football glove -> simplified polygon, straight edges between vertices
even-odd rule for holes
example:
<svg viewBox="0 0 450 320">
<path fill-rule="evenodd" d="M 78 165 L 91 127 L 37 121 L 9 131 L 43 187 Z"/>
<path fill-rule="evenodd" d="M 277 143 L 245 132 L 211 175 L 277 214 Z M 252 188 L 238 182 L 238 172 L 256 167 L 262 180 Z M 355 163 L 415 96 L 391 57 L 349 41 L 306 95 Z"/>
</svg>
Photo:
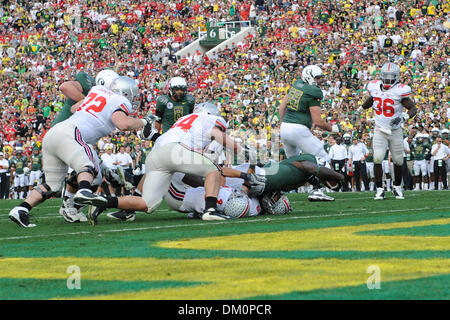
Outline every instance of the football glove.
<svg viewBox="0 0 450 320">
<path fill-rule="evenodd" d="M 263 176 L 255 174 L 246 174 L 246 178 L 245 179 L 246 183 L 250 188 L 249 192 L 249 196 L 251 196 L 255 197 L 260 196 L 264 192 L 265 186 L 266 178 Z"/>
<path fill-rule="evenodd" d="M 391 126 L 397 126 L 399 123 L 400 125 L 400 123 L 402 119 L 401 117 L 396 117 L 398 118 L 395 118 L 390 122 Z"/>
<path fill-rule="evenodd" d="M 156 120 L 157 122 L 159 118 L 153 115 L 148 115 L 142 120 L 145 120 L 146 123 L 143 128 L 141 134 L 142 139 L 149 140 L 151 140 L 153 136 L 159 132 L 156 128 L 155 126 Z"/>
<path fill-rule="evenodd" d="M 410 118 L 408 113 L 407 112 L 403 112 L 402 114 L 403 120 L 404 122 L 408 122 L 409 118 Z"/>
</svg>

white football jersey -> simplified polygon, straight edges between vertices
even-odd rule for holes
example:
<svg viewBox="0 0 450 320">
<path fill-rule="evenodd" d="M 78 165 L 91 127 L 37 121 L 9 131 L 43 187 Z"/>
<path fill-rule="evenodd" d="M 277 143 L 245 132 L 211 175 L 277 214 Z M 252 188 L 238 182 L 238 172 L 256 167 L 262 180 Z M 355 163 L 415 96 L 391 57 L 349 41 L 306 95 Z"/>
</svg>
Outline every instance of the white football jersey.
<svg viewBox="0 0 450 320">
<path fill-rule="evenodd" d="M 185 192 L 182 208 L 186 211 L 193 212 L 193 211 L 201 213 L 205 210 L 205 191 L 204 187 L 198 187 L 196 188 L 188 188 Z M 221 187 L 217 199 L 217 210 L 223 212 L 225 205 L 232 194 L 233 193 L 233 189 L 229 187 Z"/>
<path fill-rule="evenodd" d="M 128 99 L 121 95 L 115 93 L 102 86 L 94 86 L 85 98 L 82 104 L 70 118 L 65 121 L 76 125 L 80 132 L 84 141 L 89 144 L 96 144 L 99 139 L 110 134 L 117 129 L 111 119 L 114 112 L 120 109 L 128 115 L 133 114 L 133 108 Z"/>
<path fill-rule="evenodd" d="M 382 90 L 382 80 L 373 80 L 367 85 L 367 89 L 373 98 L 373 109 L 375 117 L 375 125 L 384 129 L 396 129 L 402 126 L 403 119 L 402 115 L 403 109 L 401 99 L 411 96 L 411 90 L 410 86 L 401 84 L 396 84 L 388 90 Z M 401 117 L 401 122 L 397 125 L 391 127 L 391 121 L 397 117 Z"/>
<path fill-rule="evenodd" d="M 223 118 L 221 117 L 205 114 L 201 114 L 193 113 L 180 118 L 169 130 L 158 138 L 154 147 L 157 148 L 167 144 L 176 142 L 181 144 L 191 150 L 199 152 L 203 152 L 204 148 L 211 142 L 211 132 L 214 127 L 218 127 L 223 131 L 227 129 L 227 124 Z"/>
<path fill-rule="evenodd" d="M 188 188 L 185 193 L 183 201 L 182 209 L 186 211 L 193 212 L 191 211 L 199 212 L 203 212 L 205 208 L 205 191 L 204 187 L 199 187 L 197 188 Z M 225 186 L 220 188 L 219 194 L 217 198 L 217 211 L 223 212 L 228 201 L 233 193 L 233 189 L 229 187 Z M 250 206 L 248 211 L 245 216 L 257 216 L 261 211 L 261 207 L 258 198 L 250 198 Z"/>
</svg>

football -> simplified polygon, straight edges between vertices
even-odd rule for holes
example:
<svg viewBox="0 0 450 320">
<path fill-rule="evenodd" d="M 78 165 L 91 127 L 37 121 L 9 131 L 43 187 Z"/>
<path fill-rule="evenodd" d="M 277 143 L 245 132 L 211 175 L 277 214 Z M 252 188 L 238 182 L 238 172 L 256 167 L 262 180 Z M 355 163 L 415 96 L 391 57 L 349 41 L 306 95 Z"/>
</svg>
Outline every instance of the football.
<svg viewBox="0 0 450 320">
<path fill-rule="evenodd" d="M 334 180 L 326 180 L 325 182 L 324 180 L 324 185 L 329 189 L 335 191 L 339 190 L 341 186 L 340 187 L 340 183 Z"/>
</svg>

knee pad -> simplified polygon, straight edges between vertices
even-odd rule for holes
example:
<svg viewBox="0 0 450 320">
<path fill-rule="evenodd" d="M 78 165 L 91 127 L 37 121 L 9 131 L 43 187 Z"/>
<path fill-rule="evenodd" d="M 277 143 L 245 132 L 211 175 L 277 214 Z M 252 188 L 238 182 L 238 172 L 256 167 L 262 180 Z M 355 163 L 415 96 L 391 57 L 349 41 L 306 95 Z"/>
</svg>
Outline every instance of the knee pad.
<svg viewBox="0 0 450 320">
<path fill-rule="evenodd" d="M 66 179 L 66 183 L 75 189 L 79 188 L 78 187 L 77 178 L 77 173 L 74 171 L 72 171 L 69 178 Z"/>
<path fill-rule="evenodd" d="M 38 191 L 41 195 L 42 196 L 44 201 L 52 197 L 57 195 L 58 194 L 57 192 L 53 192 L 46 182 L 41 185 L 48 191 L 44 191 L 38 186 L 34 187 L 34 190 Z"/>
<path fill-rule="evenodd" d="M 76 174 L 77 176 L 82 173 L 87 172 L 91 174 L 95 178 L 98 174 L 98 172 L 94 167 L 90 166 L 86 166 L 79 170 Z"/>
</svg>

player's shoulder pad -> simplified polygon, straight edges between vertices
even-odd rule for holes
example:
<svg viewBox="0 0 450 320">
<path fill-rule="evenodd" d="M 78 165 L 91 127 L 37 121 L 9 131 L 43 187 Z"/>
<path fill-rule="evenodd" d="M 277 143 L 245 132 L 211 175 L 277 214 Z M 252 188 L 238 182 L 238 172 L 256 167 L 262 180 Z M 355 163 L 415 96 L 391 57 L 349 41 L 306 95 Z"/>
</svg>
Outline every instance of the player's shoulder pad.
<svg viewBox="0 0 450 320">
<path fill-rule="evenodd" d="M 381 84 L 382 84 L 381 80 L 374 80 L 370 81 L 367 85 L 367 90 L 370 92 L 374 90 L 377 90 L 381 88 Z"/>
<path fill-rule="evenodd" d="M 169 99 L 167 95 L 162 95 L 157 98 L 157 103 L 160 104 L 164 104 L 164 105 L 168 103 L 169 101 Z"/>
<path fill-rule="evenodd" d="M 189 94 L 186 94 L 185 99 L 186 102 L 190 104 L 195 104 L 195 97 Z"/>
<path fill-rule="evenodd" d="M 305 85 L 303 89 L 304 93 L 308 94 L 314 98 L 321 100 L 323 99 L 323 93 L 321 89 L 319 87 L 310 85 Z"/>
<path fill-rule="evenodd" d="M 399 84 L 394 88 L 396 92 L 396 93 L 400 95 L 402 98 L 406 98 L 411 96 L 412 92 L 411 87 L 408 85 L 403 84 Z"/>
<path fill-rule="evenodd" d="M 77 81 L 82 85 L 84 91 L 89 91 L 94 85 L 95 87 L 95 80 L 92 76 L 85 72 L 80 72 L 76 74 L 75 79 Z"/>
<path fill-rule="evenodd" d="M 207 115 L 209 117 L 210 121 L 214 123 L 214 126 L 218 127 L 220 130 L 225 132 L 228 127 L 228 126 L 227 122 L 223 118 L 219 116 Z"/>
<path fill-rule="evenodd" d="M 129 100 L 122 96 L 120 97 L 124 98 L 120 100 L 120 104 L 118 106 L 115 111 L 122 111 L 128 116 L 132 114 L 133 114 L 133 107 Z"/>
</svg>

